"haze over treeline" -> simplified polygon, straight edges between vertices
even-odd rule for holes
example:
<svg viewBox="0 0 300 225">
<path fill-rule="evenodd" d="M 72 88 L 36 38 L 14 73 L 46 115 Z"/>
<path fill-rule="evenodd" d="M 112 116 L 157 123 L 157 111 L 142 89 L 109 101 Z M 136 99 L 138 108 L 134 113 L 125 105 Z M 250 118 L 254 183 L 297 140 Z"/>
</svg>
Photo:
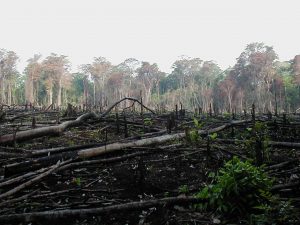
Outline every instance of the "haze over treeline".
<svg viewBox="0 0 300 225">
<path fill-rule="evenodd" d="M 92 108 L 102 108 L 124 97 L 133 97 L 138 98 L 143 97 L 144 104 L 159 109 L 173 109 L 175 104 L 182 103 L 186 109 L 192 110 L 201 108 L 206 113 L 210 107 L 216 112 L 248 111 L 254 102 L 259 112 L 274 112 L 277 106 L 277 111 L 295 111 L 300 106 L 300 58 L 299 54 L 289 61 L 278 61 L 278 56 L 272 47 L 262 43 L 249 43 L 238 57 L 235 64 L 225 70 L 221 69 L 215 61 L 206 61 L 199 58 L 192 58 L 184 55 L 173 63 L 172 70 L 169 74 L 161 70 L 156 63 L 151 63 L 133 58 L 129 58 L 117 65 L 114 65 L 104 57 L 95 57 L 91 63 L 80 65 L 77 72 L 70 73 L 70 61 L 68 56 L 53 54 L 46 56 L 36 54 L 27 61 L 27 65 L 24 71 L 17 71 L 18 59 L 18 54 L 13 51 L 4 49 L 0 49 L 0 104 L 14 105 L 31 104 L 35 106 L 48 106 L 52 104 L 59 106 L 65 106 L 69 103 Z"/>
</svg>

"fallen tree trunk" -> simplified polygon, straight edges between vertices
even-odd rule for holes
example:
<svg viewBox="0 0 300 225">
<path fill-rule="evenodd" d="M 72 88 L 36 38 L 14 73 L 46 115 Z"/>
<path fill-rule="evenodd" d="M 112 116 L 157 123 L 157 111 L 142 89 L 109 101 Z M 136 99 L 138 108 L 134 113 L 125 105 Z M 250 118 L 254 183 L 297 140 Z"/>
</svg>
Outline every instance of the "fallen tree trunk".
<svg viewBox="0 0 300 225">
<path fill-rule="evenodd" d="M 104 146 L 94 148 L 86 149 L 78 151 L 78 156 L 81 158 L 88 158 L 96 156 L 103 154 L 112 152 L 124 149 L 124 148 L 137 147 L 150 145 L 155 144 L 159 144 L 178 139 L 182 139 L 187 135 L 183 132 L 181 133 L 164 135 L 162 136 L 143 139 L 126 143 L 115 143 Z M 249 122 L 248 120 L 243 120 L 239 121 L 232 121 L 232 122 L 209 130 L 199 130 L 197 134 L 202 135 L 210 133 L 218 132 L 234 125 L 236 125 L 244 123 Z"/>
<path fill-rule="evenodd" d="M 48 149 L 35 150 L 30 153 L 29 156 L 41 156 L 43 157 L 29 159 L 24 161 L 5 165 L 4 168 L 4 177 L 7 178 L 16 174 L 36 170 L 40 168 L 49 166 L 58 161 L 59 160 L 63 161 L 72 158 L 77 158 L 77 151 L 79 150 L 91 148 L 96 147 L 100 147 L 106 145 L 103 143 L 96 143 L 92 144 L 81 145 L 68 147 L 63 147 Z M 151 133 L 147 133 L 140 136 L 132 137 L 125 139 L 120 140 L 119 143 L 125 143 L 131 140 L 141 139 L 141 137 L 147 137 L 155 135 L 160 135 L 166 133 L 166 131 L 161 131 L 159 132 Z M 110 144 L 112 143 L 107 143 Z"/>
<path fill-rule="evenodd" d="M 74 127 L 79 125 L 81 124 L 88 119 L 92 118 L 97 119 L 103 118 L 104 117 L 109 114 L 110 111 L 117 105 L 123 101 L 128 100 L 132 101 L 137 102 L 143 106 L 146 109 L 153 113 L 155 113 L 154 111 L 145 106 L 138 100 L 134 98 L 131 98 L 127 97 L 118 101 L 108 108 L 103 114 L 99 115 L 95 114 L 94 112 L 90 112 L 82 115 L 77 118 L 76 120 L 63 122 L 62 124 L 56 126 L 44 127 L 30 130 L 17 132 L 16 134 L 9 134 L 1 136 L 0 137 L 0 144 L 10 144 L 19 141 L 29 140 L 32 139 L 45 136 L 58 135 L 65 131 L 68 128 Z"/>
<path fill-rule="evenodd" d="M 195 197 L 171 197 L 165 198 L 152 200 L 132 202 L 128 203 L 120 204 L 104 207 L 84 209 L 77 209 L 55 210 L 41 212 L 25 213 L 19 214 L 1 215 L 0 220 L 2 223 L 11 222 L 29 222 L 49 220 L 55 220 L 65 218 L 67 217 L 72 218 L 85 218 L 92 215 L 97 215 L 105 213 L 109 213 L 118 212 L 126 210 L 139 210 L 153 207 L 171 205 L 181 204 L 186 204 L 201 203 L 207 200 L 200 199 Z"/>
<path fill-rule="evenodd" d="M 182 133 L 170 134 L 159 136 L 141 139 L 128 142 L 121 142 L 113 143 L 96 147 L 88 148 L 79 150 L 72 152 L 63 152 L 59 154 L 47 156 L 35 159 L 30 159 L 25 161 L 7 165 L 4 168 L 4 173 L 5 177 L 9 177 L 15 174 L 22 172 L 30 171 L 38 169 L 52 164 L 58 160 L 66 160 L 69 158 L 78 158 L 84 159 L 89 158 L 108 153 L 133 147 L 149 146 L 149 145 L 166 143 L 166 142 L 178 139 L 183 139 L 186 135 L 183 131 Z M 210 133 L 218 132 L 223 130 L 234 125 L 237 125 L 248 122 L 250 122 L 246 120 L 239 121 L 233 121 L 230 123 L 208 130 L 198 130 L 199 135 L 206 135 Z M 162 134 L 165 132 L 156 132 Z M 145 134 L 144 137 L 148 137 Z"/>
<path fill-rule="evenodd" d="M 76 120 L 72 121 L 67 121 L 61 124 L 56 126 L 44 127 L 30 130 L 17 132 L 16 135 L 12 134 L 8 134 L 6 135 L 0 136 L 0 144 L 9 144 L 14 142 L 15 141 L 21 141 L 28 140 L 40 137 L 54 135 L 58 135 L 68 128 L 76 126 L 80 124 L 86 120 L 90 118 L 95 118 L 96 114 L 92 112 L 83 115 L 77 118 Z"/>
<path fill-rule="evenodd" d="M 71 151 L 75 151 L 90 148 L 104 146 L 105 144 L 105 143 L 92 143 L 90 144 L 78 145 L 67 147 L 61 147 L 45 149 L 33 150 L 28 153 L 29 156 L 37 157 L 38 156 L 53 154 L 61 153 Z M 156 132 L 143 134 L 142 135 L 134 136 L 128 138 L 122 139 L 122 142 L 125 142 L 129 140 L 140 139 L 143 137 L 147 137 L 152 136 L 165 134 L 167 131 L 164 130 Z M 108 142 L 107 144 L 109 144 L 113 142 Z"/>
</svg>

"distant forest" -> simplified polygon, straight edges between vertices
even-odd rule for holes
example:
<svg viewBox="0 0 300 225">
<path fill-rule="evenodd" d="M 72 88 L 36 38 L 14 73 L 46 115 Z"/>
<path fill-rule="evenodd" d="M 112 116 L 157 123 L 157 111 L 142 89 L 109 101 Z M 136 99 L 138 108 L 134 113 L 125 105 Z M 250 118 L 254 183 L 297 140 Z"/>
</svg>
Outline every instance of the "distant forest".
<svg viewBox="0 0 300 225">
<path fill-rule="evenodd" d="M 124 97 L 143 98 L 143 104 L 159 110 L 169 110 L 174 109 L 175 104 L 182 104 L 186 109 L 206 112 L 210 109 L 214 112 L 221 113 L 242 112 L 250 110 L 252 104 L 254 103 L 258 112 L 264 113 L 269 112 L 295 112 L 300 106 L 300 54 L 289 61 L 280 62 L 276 53 L 273 48 L 262 43 L 250 43 L 236 60 L 236 64 L 229 68 L 222 70 L 215 61 L 204 61 L 199 58 L 183 57 L 173 63 L 171 73 L 167 74 L 159 69 L 158 65 L 132 58 L 127 59 L 118 65 L 114 65 L 103 57 L 97 57 L 89 64 L 82 64 L 75 73 L 70 73 L 70 62 L 67 56 L 52 54 L 44 58 L 40 55 L 35 55 L 27 61 L 27 66 L 23 72 L 17 71 L 18 55 L 12 51 L 0 49 L 0 105 L 22 105 L 29 104 L 36 107 L 47 107 L 51 105 L 58 107 L 63 107 L 69 103 L 85 109 L 101 109 Z"/>
</svg>

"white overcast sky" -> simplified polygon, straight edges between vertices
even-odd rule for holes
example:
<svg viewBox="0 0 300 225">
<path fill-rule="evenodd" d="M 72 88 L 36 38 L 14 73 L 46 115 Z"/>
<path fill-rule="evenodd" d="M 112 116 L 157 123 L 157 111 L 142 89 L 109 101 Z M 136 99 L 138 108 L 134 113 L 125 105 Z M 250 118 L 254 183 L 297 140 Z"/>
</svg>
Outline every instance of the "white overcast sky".
<svg viewBox="0 0 300 225">
<path fill-rule="evenodd" d="M 215 60 L 223 69 L 234 64 L 236 59 L 244 49 L 247 44 L 253 42 L 263 42 L 274 47 L 281 60 L 288 60 L 300 53 L 300 0 L 172 0 L 0 0 L 0 48 L 14 51 L 21 57 L 20 70 L 23 70 L 26 60 L 36 53 L 41 53 L 44 57 L 52 52 L 69 56 L 73 66 L 73 72 L 79 64 L 92 62 L 93 57 L 104 56 L 114 64 L 118 64 L 127 58 L 132 57 L 152 63 L 156 62 L 163 71 L 170 72 L 171 64 L 182 55 L 200 58 L 204 60 Z"/>
</svg>

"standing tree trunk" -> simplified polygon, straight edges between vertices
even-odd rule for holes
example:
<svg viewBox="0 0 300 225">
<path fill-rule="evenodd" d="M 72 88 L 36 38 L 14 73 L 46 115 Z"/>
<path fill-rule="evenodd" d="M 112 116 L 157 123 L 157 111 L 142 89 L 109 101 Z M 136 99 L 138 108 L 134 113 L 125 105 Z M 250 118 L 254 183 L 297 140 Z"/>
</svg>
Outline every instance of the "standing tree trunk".
<svg viewBox="0 0 300 225">
<path fill-rule="evenodd" d="M 49 97 L 48 102 L 49 100 L 48 104 L 51 105 L 52 105 L 53 101 L 52 103 L 53 92 L 52 94 L 52 87 L 49 91 L 49 94 L 48 99 Z"/>
<path fill-rule="evenodd" d="M 57 107 L 60 107 L 61 105 L 61 101 L 62 87 L 62 79 L 60 78 L 58 82 L 58 87 L 57 102 Z"/>
<path fill-rule="evenodd" d="M 5 81 L 4 77 L 1 77 L 0 80 L 0 92 L 1 90 L 0 97 L 0 102 L 4 103 L 6 102 L 5 93 Z"/>
<path fill-rule="evenodd" d="M 7 85 L 7 104 L 9 105 L 13 105 L 10 103 L 12 103 L 11 99 L 12 101 L 12 94 L 11 81 L 9 81 Z"/>
<path fill-rule="evenodd" d="M 83 81 L 83 85 L 84 91 L 83 89 L 84 93 L 84 103 L 86 106 L 87 108 L 88 100 L 88 83 L 86 78 L 85 77 Z"/>
<path fill-rule="evenodd" d="M 25 98 L 26 102 L 30 103 L 34 103 L 34 96 L 33 85 L 33 81 L 31 77 L 29 76 L 28 76 L 25 83 Z"/>
<path fill-rule="evenodd" d="M 53 101 L 53 92 L 52 88 L 53 90 L 52 86 L 52 84 L 48 91 L 48 105 L 52 105 Z"/>
<path fill-rule="evenodd" d="M 96 80 L 94 80 L 93 90 L 94 94 L 93 98 L 94 97 L 93 101 L 94 100 L 93 104 L 94 104 L 95 107 L 96 103 L 96 83 L 95 85 Z"/>
</svg>

